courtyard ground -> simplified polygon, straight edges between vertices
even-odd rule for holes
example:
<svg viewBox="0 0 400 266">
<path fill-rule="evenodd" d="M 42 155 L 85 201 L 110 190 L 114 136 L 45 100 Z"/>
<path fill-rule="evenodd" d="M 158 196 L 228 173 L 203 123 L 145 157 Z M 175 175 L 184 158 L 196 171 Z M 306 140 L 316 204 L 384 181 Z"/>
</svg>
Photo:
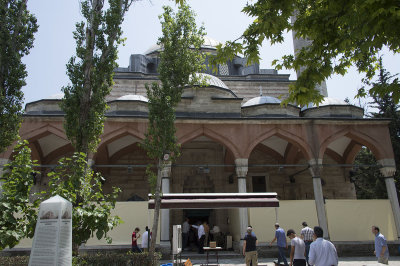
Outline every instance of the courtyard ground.
<svg viewBox="0 0 400 266">
<path fill-rule="evenodd" d="M 374 266 L 383 265 L 376 262 L 376 259 L 373 257 L 340 257 L 339 260 L 339 266 Z M 221 258 L 218 265 L 222 266 L 226 266 L 237 265 L 245 266 L 244 258 Z M 273 259 L 271 258 L 260 258 L 258 266 L 274 266 Z M 400 266 L 400 257 L 396 256 L 397 257 L 390 257 L 389 261 L 389 265 L 397 266 L 396 265 Z M 205 257 L 203 261 L 203 259 L 196 258 L 192 260 L 193 266 L 205 265 Z M 210 258 L 210 265 L 216 265 L 214 258 Z M 170 263 L 170 261 L 162 260 L 160 264 Z"/>
</svg>

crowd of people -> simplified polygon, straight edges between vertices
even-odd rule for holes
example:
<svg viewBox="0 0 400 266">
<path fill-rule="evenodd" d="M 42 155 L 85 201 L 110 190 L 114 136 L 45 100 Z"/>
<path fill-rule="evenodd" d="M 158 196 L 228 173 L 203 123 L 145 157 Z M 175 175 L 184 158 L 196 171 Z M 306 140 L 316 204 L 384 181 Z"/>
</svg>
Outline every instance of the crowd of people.
<svg viewBox="0 0 400 266">
<path fill-rule="evenodd" d="M 317 225 L 313 229 L 308 226 L 307 222 L 303 222 L 300 236 L 299 238 L 293 229 L 289 229 L 285 235 L 285 230 L 280 227 L 279 223 L 275 223 L 275 236 L 268 246 L 271 246 L 276 240 L 278 249 L 278 264 L 282 263 L 287 266 L 304 266 L 308 265 L 321 266 L 329 266 L 338 265 L 338 257 L 336 249 L 333 243 L 323 238 L 323 229 Z M 251 226 L 249 226 L 243 241 L 243 253 L 247 266 L 258 266 L 257 247 L 258 241 Z M 380 233 L 380 229 L 376 226 L 372 226 L 372 232 L 375 237 L 375 246 L 374 255 L 376 256 L 379 263 L 388 264 L 389 254 L 387 243 L 385 237 Z M 290 243 L 291 247 L 289 264 L 286 258 L 286 250 L 288 247 L 286 237 L 290 238 Z"/>
<path fill-rule="evenodd" d="M 317 266 L 338 265 L 338 257 L 336 249 L 333 243 L 323 238 L 323 229 L 317 225 L 313 229 L 308 226 L 307 222 L 303 222 L 299 238 L 293 229 L 287 230 L 286 235 L 284 229 L 280 227 L 279 223 L 275 223 L 275 236 L 269 244 L 270 248 L 276 240 L 278 251 L 278 264 L 282 263 L 286 266 L 308 266 L 312 265 Z M 212 237 L 209 226 L 206 221 L 191 225 L 187 217 L 182 226 L 182 246 L 183 250 L 189 249 L 191 241 L 190 236 L 194 234 L 196 236 L 195 243 L 200 254 L 204 253 L 204 246 L 208 246 L 209 241 Z M 253 230 L 252 226 L 248 226 L 243 243 L 243 253 L 245 260 L 247 266 L 258 266 L 258 257 L 257 250 L 258 240 Z M 372 226 L 372 232 L 375 237 L 375 246 L 374 253 L 379 263 L 388 264 L 389 252 L 385 237 L 381 234 L 378 226 Z M 147 226 L 145 233 L 141 236 L 140 230 L 137 226 L 132 234 L 132 252 L 137 252 L 148 251 L 151 235 Z M 285 255 L 288 248 L 288 243 L 285 237 L 289 237 L 291 249 L 289 263 Z M 141 248 L 137 245 L 139 237 L 143 238 Z M 220 233 L 219 227 L 214 226 L 213 233 Z"/>
</svg>

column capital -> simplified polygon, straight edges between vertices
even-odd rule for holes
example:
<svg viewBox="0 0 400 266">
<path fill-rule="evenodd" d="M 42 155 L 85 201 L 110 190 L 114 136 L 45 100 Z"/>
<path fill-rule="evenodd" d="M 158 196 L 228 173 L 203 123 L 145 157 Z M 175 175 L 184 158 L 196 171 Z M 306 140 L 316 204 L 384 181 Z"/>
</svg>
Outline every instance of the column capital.
<svg viewBox="0 0 400 266">
<path fill-rule="evenodd" d="M 386 178 L 395 176 L 396 168 L 396 164 L 394 159 L 380 159 L 382 160 L 378 160 L 378 163 L 383 166 L 380 169 L 381 174 Z"/>
<path fill-rule="evenodd" d="M 310 172 L 313 178 L 316 178 L 321 176 L 321 175 L 320 171 L 322 167 L 322 159 L 313 159 L 308 161 L 309 165 Z"/>
<path fill-rule="evenodd" d="M 171 160 L 167 160 L 169 161 L 163 161 L 161 164 L 161 177 L 164 178 L 169 178 L 171 175 L 171 168 L 172 164 Z"/>
<path fill-rule="evenodd" d="M 245 177 L 247 176 L 248 168 L 248 158 L 237 158 L 239 159 L 235 159 L 235 161 L 236 169 L 235 167 L 237 177 L 239 178 L 241 177 Z"/>
</svg>

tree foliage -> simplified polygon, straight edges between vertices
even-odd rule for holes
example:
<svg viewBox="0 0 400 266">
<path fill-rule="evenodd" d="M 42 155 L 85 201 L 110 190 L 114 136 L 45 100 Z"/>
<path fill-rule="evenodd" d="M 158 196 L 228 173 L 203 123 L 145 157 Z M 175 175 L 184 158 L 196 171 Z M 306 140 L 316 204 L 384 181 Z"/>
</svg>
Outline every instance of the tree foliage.
<svg viewBox="0 0 400 266">
<path fill-rule="evenodd" d="M 0 154 L 17 139 L 22 114 L 23 94 L 21 88 L 26 85 L 25 80 L 27 73 L 25 65 L 22 62 L 22 57 L 29 54 L 29 50 L 33 47 L 34 35 L 38 28 L 36 18 L 27 9 L 27 0 L 0 0 L 0 94 Z"/>
<path fill-rule="evenodd" d="M 268 40 L 273 44 L 284 42 L 284 33 L 291 30 L 296 32 L 296 36 L 310 41 L 311 45 L 302 49 L 294 56 L 289 54 L 273 62 L 277 69 L 285 68 L 299 71 L 302 66 L 304 70 L 295 83 L 290 85 L 288 98 L 283 103 L 296 102 L 301 105 L 305 105 L 311 102 L 319 103 L 323 98 L 314 87 L 334 74 L 344 75 L 351 65 L 355 65 L 359 72 L 365 73 L 367 81 L 374 77 L 375 71 L 379 66 L 379 54 L 384 46 L 394 53 L 400 52 L 400 7 L 397 0 L 342 0 L 334 1 L 322 0 L 318 1 L 290 0 L 279 1 L 273 0 L 259 0 L 249 3 L 243 8 L 243 12 L 255 19 L 237 40 L 228 42 L 223 46 L 218 46 L 218 55 L 211 60 L 213 64 L 224 63 L 226 59 L 232 58 L 234 54 L 242 54 L 249 59 L 249 62 L 256 62 L 260 61 L 259 52 L 260 46 L 264 40 Z M 400 91 L 391 86 L 387 87 L 395 103 L 399 103 Z M 359 96 L 366 96 L 368 92 L 360 89 Z M 297 19 L 291 24 L 291 16 L 296 13 Z M 385 92 L 376 91 L 381 95 Z"/>
<path fill-rule="evenodd" d="M 373 99 L 372 107 L 376 109 L 376 112 L 371 112 L 370 116 L 374 118 L 383 118 L 390 119 L 389 128 L 389 132 L 392 144 L 396 166 L 396 169 L 400 169 L 400 114 L 399 105 L 395 103 L 390 90 L 400 90 L 400 85 L 393 82 L 397 75 L 392 75 L 385 70 L 380 59 L 379 61 L 380 67 L 378 80 L 369 84 L 371 87 L 370 91 Z M 369 149 L 363 148 L 356 157 L 356 164 L 367 165 L 374 165 L 377 167 L 361 167 L 354 172 L 353 180 L 354 178 L 358 198 L 387 198 L 387 193 L 385 183 L 382 175 L 380 174 L 378 165 L 374 156 Z M 400 173 L 398 170 L 394 177 L 398 190 L 400 183 Z"/>
<path fill-rule="evenodd" d="M 105 195 L 102 190 L 101 182 L 102 178 L 100 174 L 87 169 L 86 153 L 74 153 L 72 157 L 67 157 L 60 160 L 56 169 L 48 174 L 50 178 L 49 187 L 49 197 L 58 195 L 71 202 L 73 207 L 72 220 L 72 237 L 74 254 L 78 247 L 85 242 L 95 234 L 98 239 L 105 238 L 110 244 L 111 240 L 106 234 L 121 222 L 120 217 L 111 215 L 111 210 L 115 208 L 116 199 L 120 190 L 114 187 L 112 194 Z"/>
<path fill-rule="evenodd" d="M 68 137 L 71 141 L 76 151 L 87 153 L 95 150 L 99 142 L 99 137 L 102 133 L 107 106 L 105 98 L 109 93 L 113 84 L 113 71 L 116 66 L 117 52 L 117 46 L 123 41 L 121 38 L 122 31 L 120 26 L 129 7 L 134 0 L 108 0 L 109 7 L 104 11 L 104 0 L 81 0 L 81 12 L 86 21 L 77 23 L 74 38 L 76 41 L 76 55 L 71 57 L 67 65 L 67 73 L 70 79 L 71 84 L 63 88 L 64 94 L 64 98 L 61 105 L 63 111 L 66 113 L 64 127 Z"/>
<path fill-rule="evenodd" d="M 149 117 L 149 123 L 144 146 L 150 158 L 158 160 L 158 174 L 153 173 L 149 167 L 147 171 L 150 179 L 150 183 L 155 184 L 155 203 L 154 222 L 152 230 L 153 234 L 150 250 L 152 255 L 154 252 L 157 235 L 160 200 L 161 178 L 160 171 L 161 167 L 165 166 L 163 159 L 165 153 L 171 154 L 172 160 L 179 155 L 179 147 L 175 135 L 176 130 L 174 125 L 175 117 L 175 109 L 181 98 L 182 92 L 185 86 L 196 84 L 203 84 L 205 81 L 196 73 L 201 71 L 205 67 L 203 63 L 205 56 L 201 51 L 201 46 L 204 42 L 203 37 L 205 35 L 203 27 L 197 28 L 195 21 L 195 16 L 193 12 L 184 1 L 179 7 L 178 12 L 174 13 L 170 7 L 164 7 L 164 12 L 160 17 L 162 28 L 162 37 L 159 38 L 158 43 L 161 47 L 160 54 L 160 64 L 158 68 L 159 76 L 161 84 L 154 83 L 146 87 L 148 99 Z"/>
<path fill-rule="evenodd" d="M 385 183 L 384 178 L 380 172 L 378 164 L 372 152 L 367 148 L 363 147 L 357 155 L 354 163 L 360 165 L 369 165 L 367 166 L 362 166 L 350 171 L 350 176 L 351 180 L 354 184 L 356 189 L 356 195 L 358 199 L 383 199 L 387 198 L 387 191 Z"/>
<path fill-rule="evenodd" d="M 34 184 L 33 174 L 37 172 L 33 168 L 35 165 L 31 158 L 31 151 L 26 140 L 18 142 L 14 150 L 14 155 L 10 163 L 5 165 L 4 172 L 1 178 L 3 181 L 2 188 L 3 192 L 0 196 L 0 250 L 7 247 L 11 248 L 18 244 L 21 239 L 25 237 L 32 238 L 34 234 L 37 216 L 37 209 L 39 205 L 39 197 L 30 202 L 31 189 Z"/>
</svg>

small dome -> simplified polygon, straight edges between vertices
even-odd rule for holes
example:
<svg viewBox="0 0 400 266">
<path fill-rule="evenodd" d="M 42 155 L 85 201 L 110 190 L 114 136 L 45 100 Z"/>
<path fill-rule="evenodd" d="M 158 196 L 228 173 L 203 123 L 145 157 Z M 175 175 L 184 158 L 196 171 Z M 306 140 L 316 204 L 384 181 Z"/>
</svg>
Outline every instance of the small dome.
<svg viewBox="0 0 400 266">
<path fill-rule="evenodd" d="M 64 93 L 56 93 L 58 94 L 54 94 L 44 99 L 48 100 L 51 99 L 51 100 L 58 99 L 56 100 L 60 99 L 63 99 L 64 95 Z"/>
<path fill-rule="evenodd" d="M 141 95 L 135 95 L 130 94 L 122 96 L 118 98 L 117 99 L 117 100 L 124 101 L 137 101 L 148 102 L 148 98 L 145 97 Z"/>
<path fill-rule="evenodd" d="M 343 100 L 335 98 L 326 97 L 325 96 L 323 100 L 319 105 L 319 107 L 323 106 L 336 105 L 350 105 L 347 103 Z M 312 103 L 311 103 L 308 105 L 303 107 L 302 110 L 305 110 L 311 108 L 316 108 L 317 106 L 316 104 Z"/>
<path fill-rule="evenodd" d="M 212 75 L 204 73 L 196 73 L 196 76 L 201 79 L 205 79 L 205 81 L 208 85 L 209 86 L 213 86 L 218 87 L 229 90 L 228 86 L 221 80 L 218 78 Z"/>
<path fill-rule="evenodd" d="M 249 100 L 241 106 L 244 107 L 253 106 L 257 105 L 266 104 L 280 104 L 281 102 L 280 100 L 274 97 L 266 96 L 258 96 L 260 97 L 256 97 Z"/>
<path fill-rule="evenodd" d="M 216 46 L 219 44 L 221 44 L 222 43 L 218 41 L 213 39 L 206 36 L 203 36 L 204 42 L 201 47 L 202 48 L 207 49 L 211 49 L 216 50 Z M 155 52 L 160 50 L 161 49 L 160 45 L 157 44 L 153 45 L 143 54 L 148 55 Z"/>
</svg>

